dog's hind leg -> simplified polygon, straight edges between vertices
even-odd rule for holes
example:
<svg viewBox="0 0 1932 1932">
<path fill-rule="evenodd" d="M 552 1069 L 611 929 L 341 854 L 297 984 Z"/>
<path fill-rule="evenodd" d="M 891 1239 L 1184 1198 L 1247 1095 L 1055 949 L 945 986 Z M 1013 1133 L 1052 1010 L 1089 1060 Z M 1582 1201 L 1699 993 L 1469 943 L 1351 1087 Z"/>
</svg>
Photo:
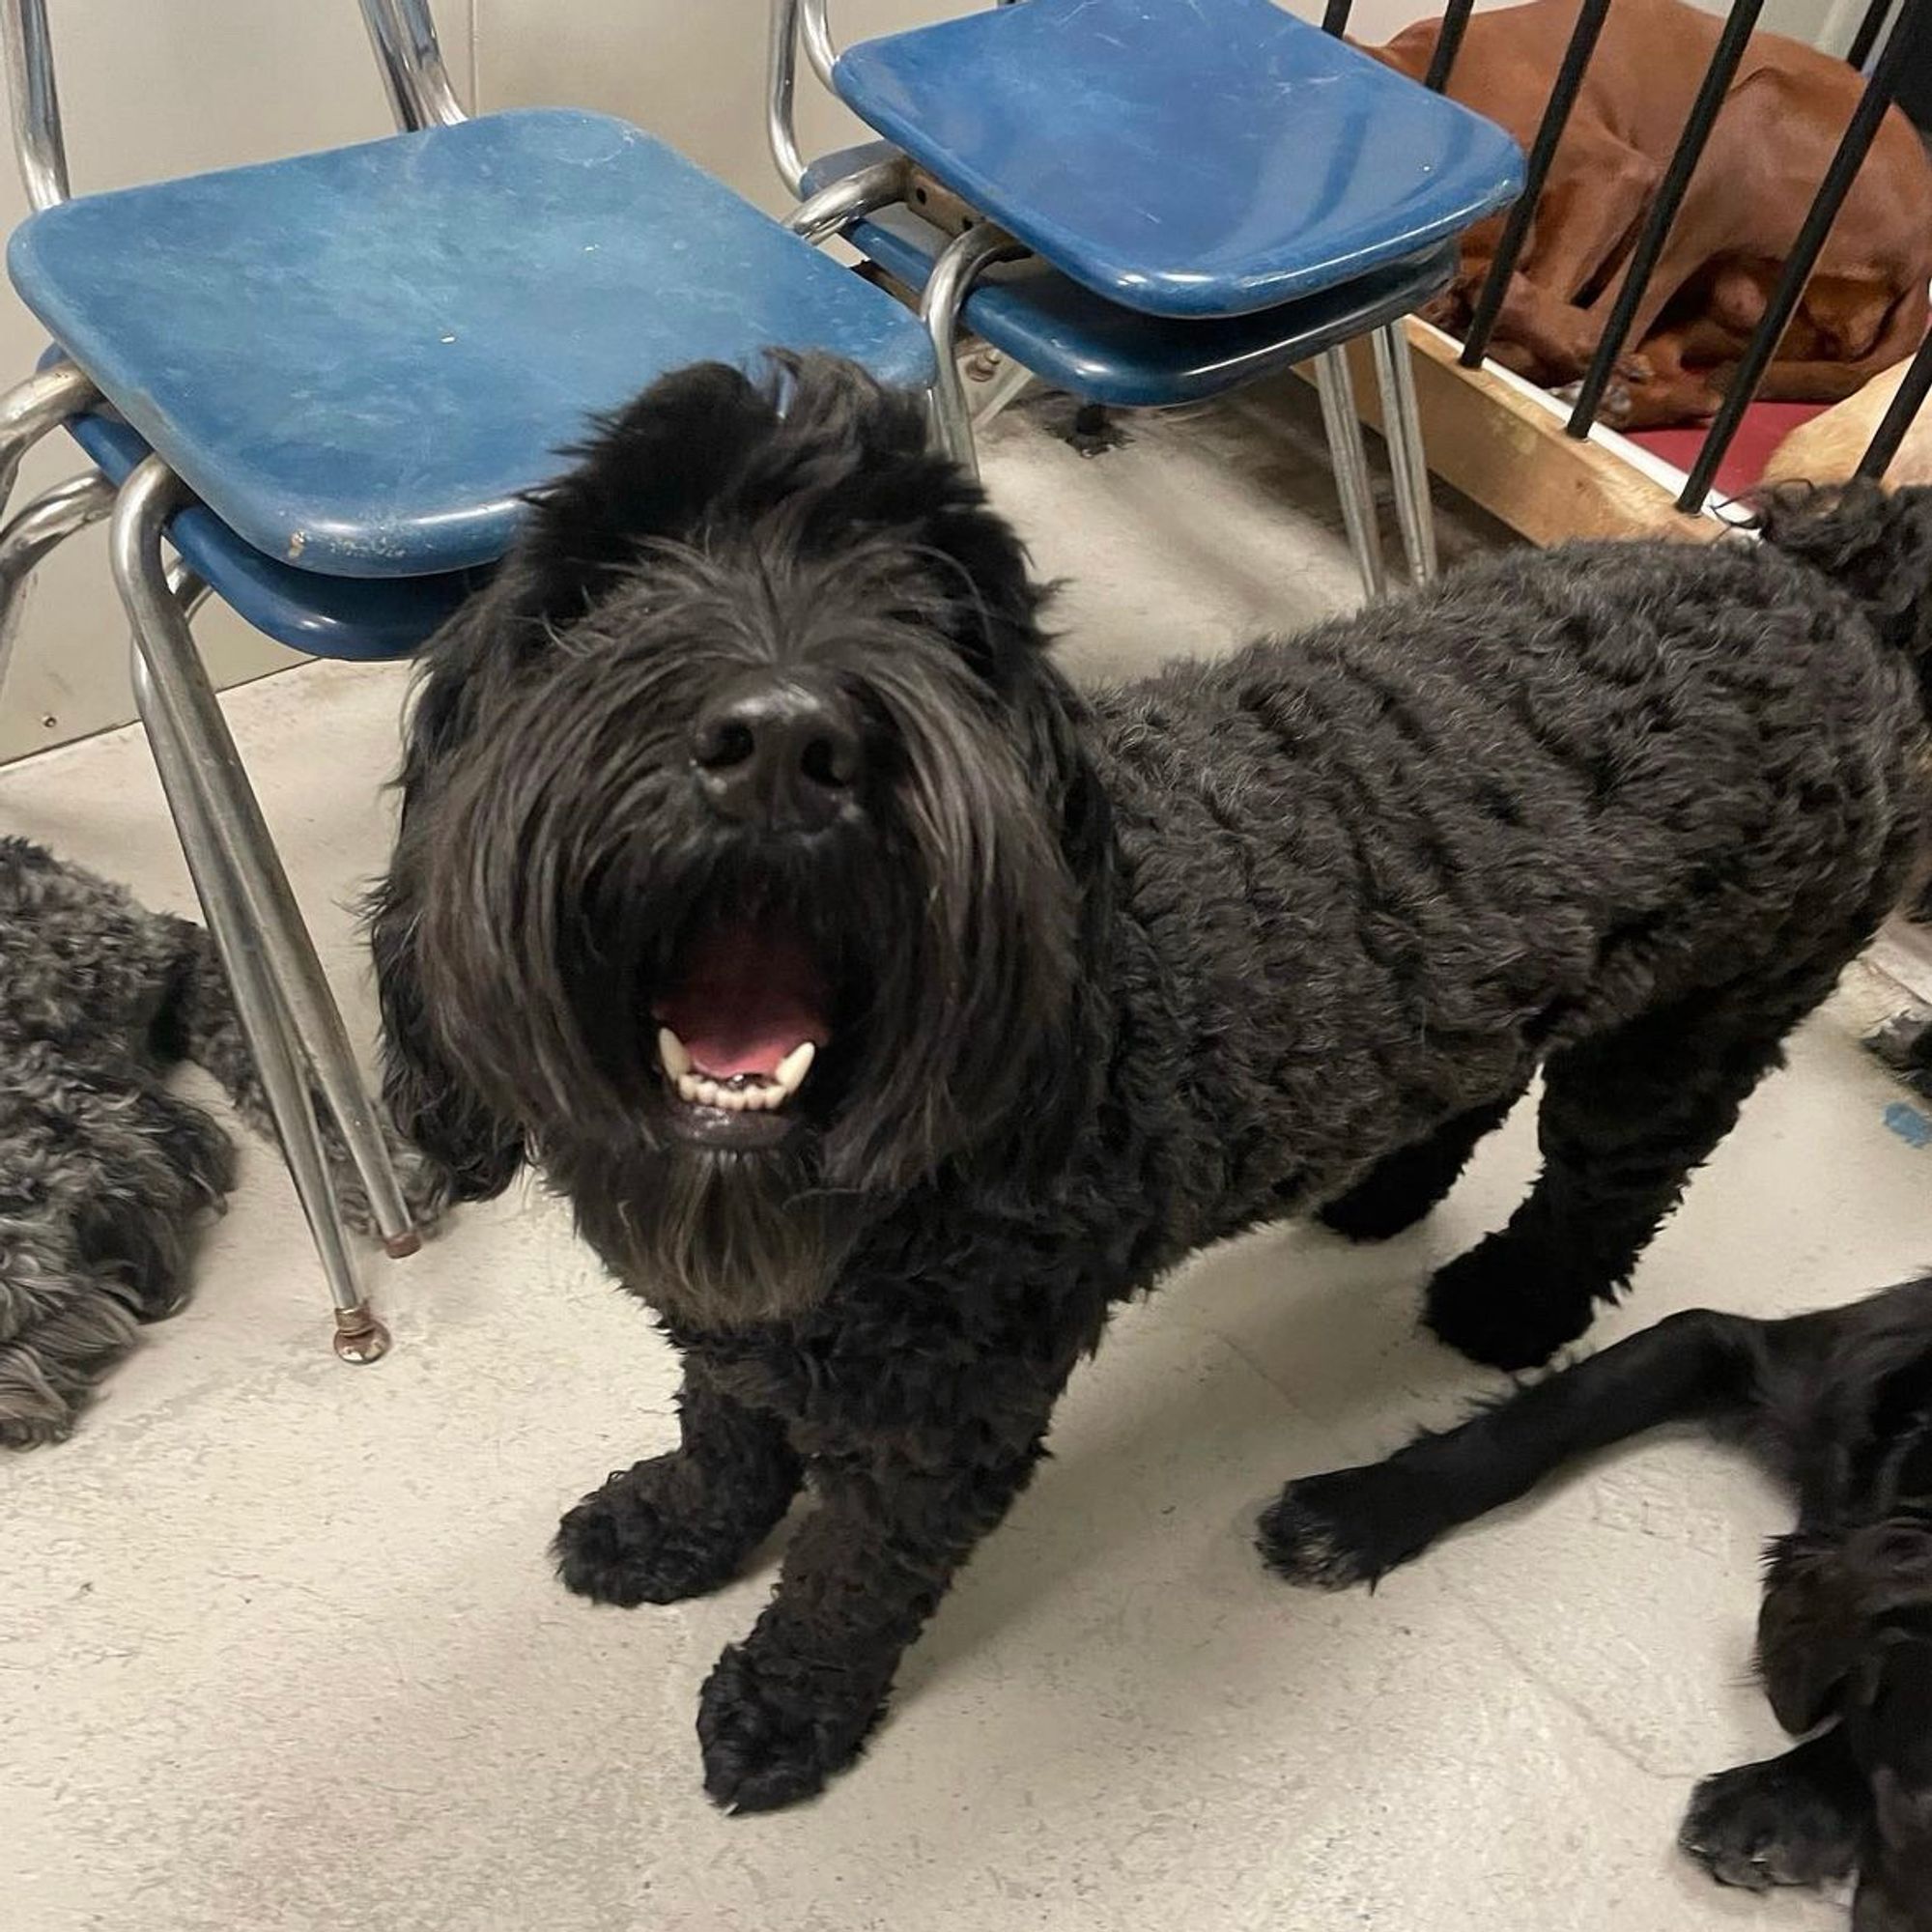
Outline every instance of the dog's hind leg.
<svg viewBox="0 0 1932 1932">
<path fill-rule="evenodd" d="M 779 1419 L 747 1408 L 709 1383 L 699 1360 L 688 1357 L 679 1401 L 682 1447 L 619 1471 L 564 1516 L 553 1548 L 561 1578 L 576 1594 L 627 1607 L 644 1603 L 667 1604 L 710 1591 L 729 1581 L 787 1511 L 803 1480 L 801 1464 Z"/>
<path fill-rule="evenodd" d="M 1373 1580 L 1414 1557 L 1448 1531 L 1520 1497 L 1572 1459 L 1672 1421 L 1719 1419 L 1749 1408 L 1771 1325 L 1704 1309 L 1679 1313 L 1559 1375 L 1527 1388 L 1446 1433 L 1426 1435 L 1381 1463 L 1291 1482 L 1261 1520 L 1259 1547 L 1271 1567 L 1295 1583 L 1330 1589 Z"/>
<path fill-rule="evenodd" d="M 1544 1166 L 1531 1193 L 1506 1227 L 1440 1269 L 1429 1287 L 1425 1320 L 1438 1337 L 1477 1362 L 1514 1372 L 1538 1366 L 1589 1328 L 1598 1302 L 1613 1299 L 1693 1173 L 1730 1130 L 1747 1096 L 1780 1059 L 1783 1037 L 1828 994 L 1842 961 L 1833 960 L 1829 974 L 1811 971 L 1779 986 L 1740 985 L 1648 1015 L 1559 1051 L 1549 1063 L 1538 1120 Z"/>
<path fill-rule="evenodd" d="M 1520 1096 L 1520 1091 L 1454 1118 L 1423 1139 L 1381 1158 L 1358 1183 L 1319 1209 L 1317 1218 L 1330 1230 L 1354 1241 L 1390 1239 L 1423 1219 L 1447 1196 L 1482 1140 L 1504 1122 Z"/>
<path fill-rule="evenodd" d="M 1679 1835 L 1679 1846 L 1721 1884 L 1761 1891 L 1776 1886 L 1816 1886 L 1846 1877 L 1856 1862 L 1873 1812 L 1869 1782 L 1856 1761 L 1842 1727 L 1835 1726 L 1777 1758 L 1738 1767 L 1704 1779 L 1695 1789 Z"/>
</svg>

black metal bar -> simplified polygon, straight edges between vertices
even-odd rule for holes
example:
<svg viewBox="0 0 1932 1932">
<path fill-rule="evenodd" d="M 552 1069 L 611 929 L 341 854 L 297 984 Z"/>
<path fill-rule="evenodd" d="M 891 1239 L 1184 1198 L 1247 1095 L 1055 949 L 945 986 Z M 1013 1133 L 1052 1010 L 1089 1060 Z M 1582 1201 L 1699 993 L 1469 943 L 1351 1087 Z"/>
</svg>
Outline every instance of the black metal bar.
<svg viewBox="0 0 1932 1932">
<path fill-rule="evenodd" d="M 1889 108 L 1903 68 L 1923 37 L 1922 28 L 1932 14 L 1932 0 L 1904 0 L 1900 15 L 1868 80 L 1779 275 L 1765 313 L 1734 373 L 1677 503 L 1680 510 L 1699 512 L 1724 456 L 1796 311 L 1824 242 Z"/>
<path fill-rule="evenodd" d="M 1761 11 L 1764 0 L 1735 0 L 1651 208 L 1633 249 L 1618 296 L 1581 384 L 1566 431 L 1573 439 L 1587 437 L 1670 231 Z"/>
<path fill-rule="evenodd" d="M 1352 0 L 1326 0 L 1321 25 L 1321 31 L 1332 36 L 1341 37 L 1346 33 L 1352 8 Z"/>
<path fill-rule="evenodd" d="M 1444 90 L 1462 43 L 1475 0 L 1448 0 L 1436 43 L 1423 84 L 1432 91 L 1439 93 Z"/>
<path fill-rule="evenodd" d="M 1916 354 L 1887 412 L 1858 466 L 1858 475 L 1881 479 L 1932 389 L 1932 334 L 1928 334 Z"/>
<path fill-rule="evenodd" d="M 1862 70 L 1893 8 L 1896 0 L 1871 0 L 1847 51 L 1846 60 L 1853 68 Z"/>
<path fill-rule="evenodd" d="M 1495 258 L 1477 299 L 1460 360 L 1463 366 L 1476 367 L 1481 363 L 1536 211 L 1536 207 L 1608 10 L 1609 0 L 1583 0 L 1577 19 L 1558 71 L 1550 99 L 1528 155 L 1522 190 L 1508 217 Z"/>
</svg>

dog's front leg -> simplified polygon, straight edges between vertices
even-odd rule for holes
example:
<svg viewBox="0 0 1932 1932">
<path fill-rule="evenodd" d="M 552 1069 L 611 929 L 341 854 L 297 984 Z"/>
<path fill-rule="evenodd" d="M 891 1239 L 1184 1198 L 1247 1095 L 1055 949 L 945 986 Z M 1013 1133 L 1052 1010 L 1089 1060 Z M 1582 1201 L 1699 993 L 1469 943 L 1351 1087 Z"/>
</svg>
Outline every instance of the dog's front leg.
<svg viewBox="0 0 1932 1932">
<path fill-rule="evenodd" d="M 729 1581 L 786 1513 L 798 1490 L 803 1469 L 779 1417 L 741 1404 L 719 1380 L 702 1352 L 688 1352 L 678 1400 L 681 1446 L 616 1471 L 563 1517 L 553 1549 L 565 1586 L 593 1601 L 632 1607 L 645 1603 L 669 1604 L 710 1591 Z"/>
<path fill-rule="evenodd" d="M 697 1725 L 709 1795 L 733 1811 L 766 1810 L 809 1797 L 854 1759 L 885 1707 L 897 1663 L 978 1542 L 1000 1521 L 1032 1474 L 1041 1451 L 1045 1415 L 1038 1431 L 1019 1453 L 988 1460 L 982 1446 L 896 1438 L 814 1462 L 811 1476 L 820 1500 L 787 1551 L 776 1595 L 745 1642 L 726 1649 L 701 1693 Z"/>
</svg>

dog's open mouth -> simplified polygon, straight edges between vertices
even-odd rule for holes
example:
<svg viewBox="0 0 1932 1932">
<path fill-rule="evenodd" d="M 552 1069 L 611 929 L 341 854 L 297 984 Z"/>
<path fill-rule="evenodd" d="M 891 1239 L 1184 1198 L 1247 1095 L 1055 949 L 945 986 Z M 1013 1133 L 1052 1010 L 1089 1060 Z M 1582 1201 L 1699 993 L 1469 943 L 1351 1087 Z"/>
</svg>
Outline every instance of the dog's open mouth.
<svg viewBox="0 0 1932 1932">
<path fill-rule="evenodd" d="M 791 1124 L 782 1112 L 799 1094 L 831 1032 L 827 1014 L 831 998 L 821 967 L 796 933 L 750 920 L 706 926 L 681 952 L 674 982 L 654 1001 L 660 1062 L 680 1131 L 708 1145 L 770 1147 L 784 1137 Z"/>
</svg>

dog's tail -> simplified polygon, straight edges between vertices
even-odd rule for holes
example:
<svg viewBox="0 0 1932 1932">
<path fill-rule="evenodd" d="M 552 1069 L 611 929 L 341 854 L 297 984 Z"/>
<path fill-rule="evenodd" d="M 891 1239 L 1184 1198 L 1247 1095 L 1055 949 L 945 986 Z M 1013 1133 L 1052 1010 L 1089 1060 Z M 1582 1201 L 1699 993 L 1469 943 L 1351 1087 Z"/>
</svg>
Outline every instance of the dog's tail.
<svg viewBox="0 0 1932 1932">
<path fill-rule="evenodd" d="M 1889 493 L 1867 478 L 1831 487 L 1792 486 L 1772 491 L 1760 502 L 1755 526 L 1765 543 L 1827 575 L 1860 602 L 1880 638 L 1912 660 L 1932 715 L 1932 487 L 1908 488 Z"/>
</svg>

